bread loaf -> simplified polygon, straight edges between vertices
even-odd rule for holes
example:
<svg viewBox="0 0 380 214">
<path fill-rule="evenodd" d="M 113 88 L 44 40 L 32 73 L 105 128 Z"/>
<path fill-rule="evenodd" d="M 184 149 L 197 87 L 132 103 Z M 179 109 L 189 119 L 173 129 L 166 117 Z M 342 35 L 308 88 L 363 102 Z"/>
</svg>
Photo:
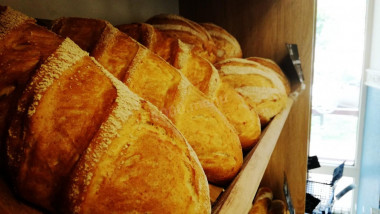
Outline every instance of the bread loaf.
<svg viewBox="0 0 380 214">
<path fill-rule="evenodd" d="M 273 60 L 265 58 L 259 57 L 249 57 L 245 59 L 247 59 L 258 63 L 265 67 L 274 71 L 277 73 L 279 78 L 280 78 L 284 85 L 287 93 L 289 95 L 291 91 L 290 82 L 282 71 L 282 70 Z"/>
<path fill-rule="evenodd" d="M 261 124 L 263 125 L 267 124 L 270 120 L 284 108 L 287 98 L 286 88 L 279 76 L 278 73 L 253 61 L 245 59 L 231 58 L 214 64 L 219 71 L 220 76 L 223 81 L 231 85 L 239 94 L 243 96 L 245 100 L 250 106 L 256 110 L 260 118 Z"/>
<path fill-rule="evenodd" d="M 132 24 L 119 26 L 120 29 L 139 41 L 151 50 L 168 61 L 170 64 L 179 69 L 182 74 L 187 77 L 189 81 L 209 98 L 226 117 L 236 130 L 240 140 L 243 149 L 249 149 L 256 143 L 261 133 L 261 127 L 258 116 L 255 110 L 247 105 L 242 97 L 238 93 L 221 81 L 218 72 L 210 62 L 199 55 L 193 48 L 196 46 L 183 42 L 175 36 L 165 35 L 158 30 L 153 28 L 151 25 L 142 23 L 143 24 Z"/>
<path fill-rule="evenodd" d="M 214 42 L 216 47 L 216 62 L 221 61 L 225 59 L 232 58 L 242 58 L 242 51 L 239 43 L 234 36 L 233 36 L 223 28 L 212 23 L 202 23 L 201 25 L 205 28 L 210 35 Z"/>
<path fill-rule="evenodd" d="M 261 127 L 259 118 L 257 112 L 252 108 L 250 108 L 243 98 L 230 86 L 222 81 L 219 76 L 218 72 L 214 66 L 207 60 L 196 54 L 193 50 L 193 46 L 182 42 L 181 40 L 177 40 L 177 46 L 172 45 L 172 65 L 180 70 L 189 80 L 193 84 L 209 98 L 227 118 L 229 122 L 233 125 L 237 132 L 243 149 L 249 149 L 257 142 L 261 133 Z"/>
<path fill-rule="evenodd" d="M 163 33 L 172 38 L 179 39 L 183 42 L 189 44 L 194 45 L 194 50 L 196 54 L 206 59 L 212 63 L 214 63 L 216 59 L 215 50 L 216 52 L 216 47 L 214 42 L 210 35 L 206 30 L 206 29 L 199 24 L 183 17 L 177 15 L 171 14 L 161 14 L 152 17 L 145 22 L 154 26 L 153 27 Z"/>
<path fill-rule="evenodd" d="M 189 210 L 193 213 L 210 213 L 210 208 L 207 181 L 195 154 L 185 140 L 168 119 L 159 112 L 157 108 L 140 98 L 110 74 L 70 40 L 65 40 L 55 52 L 40 68 L 25 91 L 19 102 L 18 111 L 12 122 L 7 143 L 8 159 L 11 174 L 18 193 L 24 198 L 51 211 L 56 211 L 57 206 L 67 213 L 103 213 L 107 212 L 118 213 L 133 212 L 142 213 L 151 212 L 158 213 L 182 210 Z"/>
<path fill-rule="evenodd" d="M 33 73 L 36 67 L 50 55 L 58 46 L 63 41 L 60 37 L 42 27 L 35 25 L 35 20 L 26 16 L 19 12 L 7 7 L 0 6 L 0 94 L 0 149 L 1 157 L 4 157 L 5 150 L 4 145 L 7 130 L 12 116 L 15 112 L 17 105 L 17 101 L 21 95 L 30 77 Z M 4 162 L 2 159 L 0 165 Z"/>
<path fill-rule="evenodd" d="M 177 46 L 177 39 L 174 39 L 159 30 L 155 28 L 151 25 L 146 23 L 135 23 L 131 24 L 125 24 L 117 26 L 118 29 L 126 34 L 155 53 L 168 62 L 172 61 L 173 46 Z"/>
<path fill-rule="evenodd" d="M 55 44 L 59 44 L 35 72 L 30 68 L 30 80 L 19 100 L 9 130 L 6 142 L 7 168 L 8 174 L 17 194 L 26 200 L 50 212 L 77 213 L 173 213 L 185 210 L 191 213 L 210 213 L 210 200 L 206 177 L 194 152 L 182 135 L 166 117 L 154 106 L 132 92 L 85 52 L 68 39 L 62 41 L 59 37 L 47 39 Z M 0 25 L 1 32 L 5 32 L 9 41 L 15 38 L 9 35 L 17 35 L 16 40 L 31 33 L 22 27 L 6 28 Z M 19 53 L 28 53 L 43 46 L 33 40 L 33 44 L 19 49 Z M 41 29 L 39 36 L 53 34 L 46 29 Z M 6 67 L 1 63 L 1 70 L 7 71 L 12 68 L 17 69 L 17 64 L 13 67 Z M 21 21 L 18 25 L 35 25 Z M 16 12 L 25 20 L 31 19 Z M 13 11 L 6 7 L 4 11 Z M 0 43 L 5 43 L 2 36 Z"/>
<path fill-rule="evenodd" d="M 271 189 L 266 187 L 260 187 L 255 197 L 252 208 L 250 209 L 249 214 L 267 214 L 268 212 L 269 207 L 273 198 L 273 194 Z"/>
<path fill-rule="evenodd" d="M 218 184 L 227 182 L 236 175 L 242 164 L 242 153 L 239 139 L 234 129 L 218 109 L 176 69 L 170 65 L 161 58 L 126 35 L 107 23 L 107 27 L 103 31 L 100 37 L 91 53 L 100 63 L 121 80 L 133 91 L 156 106 L 169 118 L 184 135 L 197 154 L 209 181 Z M 69 31 L 70 27 L 68 26 L 63 29 L 69 29 L 63 33 L 61 29 L 54 27 L 52 28 L 58 33 L 66 36 L 82 34 L 75 31 Z M 84 29 L 90 28 L 90 24 L 85 24 Z M 92 26 L 95 28 L 101 24 Z M 57 24 L 54 26 L 59 26 L 62 24 Z M 106 21 L 98 20 L 103 23 Z M 73 20 L 78 18 L 70 18 Z M 62 22 L 61 18 L 58 22 Z"/>
</svg>

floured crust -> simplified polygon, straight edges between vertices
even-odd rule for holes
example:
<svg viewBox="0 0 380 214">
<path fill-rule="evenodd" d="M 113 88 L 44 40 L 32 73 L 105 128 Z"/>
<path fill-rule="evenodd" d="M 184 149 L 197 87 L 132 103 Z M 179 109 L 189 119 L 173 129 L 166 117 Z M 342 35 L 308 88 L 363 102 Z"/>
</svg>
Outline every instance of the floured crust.
<svg viewBox="0 0 380 214">
<path fill-rule="evenodd" d="M 233 178 L 241 167 L 242 161 L 242 153 L 239 139 L 234 129 L 216 107 L 200 92 L 193 86 L 189 82 L 180 72 L 160 57 L 130 38 L 121 33 L 115 33 L 111 29 L 108 33 L 106 27 L 96 46 L 93 53 L 96 58 L 102 65 L 113 73 L 119 73 L 120 69 L 126 69 L 124 77 L 121 79 L 129 88 L 140 96 L 152 103 L 170 119 L 184 135 L 188 139 L 189 143 L 194 149 L 196 153 L 202 152 L 201 162 L 206 174 L 211 182 L 220 183 L 225 182 Z M 194 118 L 199 118 L 198 122 L 205 125 L 187 125 L 188 121 Z M 127 50 L 133 54 L 124 55 L 114 49 Z M 220 154 L 214 157 L 213 154 Z M 200 128 L 204 126 L 208 128 Z M 211 159 L 214 159 L 211 164 Z"/>
<path fill-rule="evenodd" d="M 0 63 L 1 67 L 0 72 L 0 122 L 0 149 L 3 153 L 3 144 L 5 140 L 6 131 L 9 127 L 11 119 L 16 112 L 18 99 L 20 98 L 30 77 L 34 74 L 35 70 L 50 54 L 54 52 L 61 43 L 63 39 L 42 27 L 35 24 L 35 20 L 8 7 L 1 7 L 0 18 L 0 30 L 1 34 L 0 45 Z"/>
<path fill-rule="evenodd" d="M 18 11 L 12 9 L 12 8 L 5 6 L 0 6 L 0 39 L 3 39 L 8 32 L 9 32 L 20 25 L 26 23 L 35 23 L 34 19 L 25 15 Z"/>
<path fill-rule="evenodd" d="M 191 83 L 207 96 L 211 98 L 214 97 L 216 90 L 220 83 L 220 80 L 218 72 L 210 62 L 203 58 L 197 55 L 193 51 L 193 46 L 189 44 L 184 43 L 180 40 L 177 40 L 175 52 L 175 55 L 173 55 L 173 61 L 172 65 L 181 71 L 181 73 L 188 78 Z"/>
<path fill-rule="evenodd" d="M 234 37 L 224 29 L 221 27 L 211 23 L 202 23 L 201 25 L 204 27 L 211 36 L 215 44 L 217 49 L 216 52 L 216 57 L 217 57 L 216 61 L 219 61 L 230 58 L 241 58 L 242 56 L 242 51 L 239 43 L 236 39 L 235 37 Z"/>
<path fill-rule="evenodd" d="M 123 84 L 102 69 L 105 74 L 110 78 L 116 87 L 118 95 L 115 106 L 108 119 L 102 124 L 97 135 L 87 150 L 74 173 L 68 196 L 73 206 L 70 211 L 75 213 L 101 211 L 108 212 L 115 202 L 120 203 L 114 210 L 120 212 L 134 211 L 141 212 L 172 210 L 185 210 L 196 213 L 206 213 L 210 211 L 210 207 L 208 203 L 209 197 L 206 178 L 201 169 L 200 163 L 183 137 L 174 127 L 169 120 L 152 105 L 143 101 L 134 94 Z M 152 167 L 150 160 L 159 159 L 160 167 L 155 166 L 155 170 L 145 171 L 141 169 Z M 162 202 L 154 204 L 150 202 L 161 198 L 167 194 L 173 195 Z M 180 197 L 192 197 L 191 202 L 181 200 Z M 109 179 L 104 179 L 110 170 L 114 176 Z M 141 197 L 142 190 L 151 192 Z M 138 176 L 138 186 L 135 181 L 134 176 Z M 170 143 L 164 147 L 160 147 L 164 143 Z M 162 152 L 152 154 L 153 150 Z M 173 173 L 168 173 L 169 169 L 173 169 Z M 175 158 L 177 164 L 172 163 Z M 147 183 L 140 183 L 141 179 Z M 130 106 L 134 106 L 132 112 Z M 113 163 L 108 159 L 114 159 Z M 162 171 L 168 172 L 162 175 Z M 184 176 L 177 176 L 179 174 Z"/>
<path fill-rule="evenodd" d="M 277 63 L 270 59 L 259 57 L 248 57 L 247 59 L 258 63 L 263 66 L 276 72 L 281 80 L 285 86 L 286 93 L 289 95 L 291 91 L 290 83 L 288 79 L 282 71 L 280 67 L 280 66 L 277 65 Z"/>
<path fill-rule="evenodd" d="M 188 78 L 190 82 L 208 97 L 226 117 L 231 124 L 236 130 L 243 149 L 247 149 L 252 147 L 257 142 L 261 132 L 261 127 L 259 118 L 255 110 L 249 107 L 242 97 L 231 87 L 221 81 L 218 72 L 214 66 L 205 59 L 193 53 L 192 50 L 193 46 L 182 42 L 178 39 L 178 46 L 175 52 L 173 66 L 177 68 Z"/>
<path fill-rule="evenodd" d="M 245 59 L 231 58 L 220 62 L 215 65 L 219 71 L 222 81 L 223 81 L 231 85 L 239 94 L 243 96 L 247 103 L 256 110 L 259 115 L 262 126 L 263 125 L 267 124 L 270 120 L 273 117 L 281 111 L 285 107 L 287 95 L 285 86 L 279 76 L 276 72 L 253 61 Z"/>
<path fill-rule="evenodd" d="M 233 127 L 229 123 L 226 119 L 212 103 L 199 91 L 177 70 L 145 48 L 141 48 L 134 59 L 129 68 L 129 76 L 125 81 L 128 87 L 135 92 L 151 101 L 166 115 L 171 119 L 176 126 L 184 135 L 197 154 L 201 162 L 209 181 L 217 183 L 222 183 L 227 181 L 234 177 L 238 171 L 242 163 L 241 147 Z M 155 80 L 159 75 L 159 81 Z"/>
<path fill-rule="evenodd" d="M 195 46 L 194 50 L 196 54 L 208 60 L 212 63 L 214 63 L 216 59 L 215 52 L 215 46 L 214 42 L 209 34 L 202 26 L 197 23 L 180 16 L 171 14 L 161 14 L 152 17 L 146 21 L 147 23 L 152 25 L 158 30 L 167 36 L 177 40 L 178 39 L 185 43 L 187 43 Z"/>
<path fill-rule="evenodd" d="M 65 40 L 59 47 L 53 55 L 49 57 L 36 74 L 20 99 L 17 113 L 13 119 L 9 132 L 9 136 L 7 141 L 8 165 L 18 193 L 25 199 L 51 211 L 55 209 L 55 205 L 59 191 L 70 170 L 80 155 L 87 146 L 92 136 L 96 131 L 104 116 L 107 112 L 107 107 L 113 98 L 110 82 L 104 81 L 99 74 L 93 72 L 84 59 L 88 54 L 79 49 L 71 40 Z M 79 60 L 82 64 L 73 66 Z"/>
<path fill-rule="evenodd" d="M 249 57 L 245 59 L 249 60 L 254 61 L 269 69 L 270 69 L 276 72 L 282 81 L 285 86 L 286 91 L 288 95 L 290 94 L 291 90 L 290 83 L 280 67 L 274 61 L 270 59 L 258 57 Z"/>
<path fill-rule="evenodd" d="M 25 199 L 53 212 L 58 208 L 70 213 L 95 212 L 162 212 L 170 210 L 188 210 L 194 213 L 209 213 L 211 209 L 206 177 L 196 156 L 184 138 L 167 118 L 155 107 L 131 92 L 128 88 L 70 40 L 66 39 L 55 52 L 41 67 L 26 90 L 20 102 L 18 115 L 13 121 L 8 142 L 8 150 L 11 164 L 16 186 L 19 194 Z M 158 198 L 167 197 L 164 202 L 150 203 Z M 143 157 L 140 161 L 130 162 L 135 155 Z M 161 196 L 157 189 L 167 186 L 166 191 Z M 100 186 L 96 183 L 100 179 L 104 180 Z M 160 167 L 155 166 L 159 161 Z M 96 194 L 92 191 L 96 188 Z M 166 174 L 170 170 L 174 171 Z M 137 180 L 134 176 L 136 172 Z"/>
</svg>

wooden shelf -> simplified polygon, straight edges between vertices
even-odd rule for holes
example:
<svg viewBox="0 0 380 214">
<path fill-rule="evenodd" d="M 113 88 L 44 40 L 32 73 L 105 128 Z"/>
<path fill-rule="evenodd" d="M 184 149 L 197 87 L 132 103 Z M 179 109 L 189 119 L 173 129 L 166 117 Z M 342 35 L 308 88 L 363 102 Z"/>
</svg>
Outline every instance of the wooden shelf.
<svg viewBox="0 0 380 214">
<path fill-rule="evenodd" d="M 247 213 L 247 208 L 235 208 L 239 204 L 244 207 L 251 205 L 251 200 L 256 193 L 258 186 L 266 186 L 272 189 L 274 198 L 285 200 L 283 192 L 284 174 L 286 174 L 291 195 L 296 213 L 304 213 L 305 207 L 306 184 L 308 145 L 311 107 L 310 102 L 310 90 L 312 73 L 313 57 L 316 1 L 292 0 L 242 0 L 230 1 L 211 0 L 207 1 L 197 0 L 179 0 L 179 14 L 196 22 L 212 22 L 222 27 L 236 37 L 242 48 L 244 58 L 253 56 L 269 58 L 281 64 L 288 54 L 285 43 L 297 44 L 304 74 L 305 90 L 297 97 L 297 103 L 293 105 L 285 120 L 281 131 L 276 133 L 277 143 L 267 146 L 274 147 L 272 152 L 262 157 L 260 148 L 263 141 L 257 146 L 256 151 L 252 156 L 255 161 L 249 162 L 242 172 L 240 176 L 253 173 L 256 179 L 244 178 L 234 182 L 221 197 L 214 208 L 215 212 L 225 213 L 230 206 L 233 213 Z M 249 188 L 243 196 L 237 189 Z M 271 126 L 275 126 L 276 121 L 272 121 Z M 269 137 L 265 133 L 262 140 Z M 252 164 L 256 161 L 261 163 Z M 264 169 L 264 175 L 261 174 Z"/>
<path fill-rule="evenodd" d="M 264 130 L 257 145 L 245 156 L 243 165 L 241 170 L 237 176 L 224 192 L 220 196 L 213 206 L 212 213 L 248 213 L 255 195 L 260 185 L 260 183 L 275 147 L 284 125 L 286 121 L 292 106 L 297 97 L 299 92 L 293 92 L 289 97 L 286 105 L 282 112 L 275 116 L 268 126 Z M 211 194 L 215 196 L 215 193 Z"/>
<path fill-rule="evenodd" d="M 179 14 L 198 22 L 212 22 L 223 27 L 237 38 L 243 50 L 244 56 L 258 56 L 272 59 L 279 64 L 287 54 L 284 43 L 294 43 L 298 45 L 305 78 L 306 88 L 299 96 L 292 94 L 284 111 L 277 115 L 264 131 L 258 144 L 245 158 L 245 162 L 239 175 L 218 198 L 218 195 L 222 192 L 221 188 L 211 187 L 212 197 L 216 201 L 212 213 L 247 213 L 251 205 L 252 200 L 259 186 L 267 186 L 272 189 L 275 197 L 284 200 L 282 185 L 284 172 L 286 173 L 295 208 L 297 213 L 304 213 L 307 160 L 308 135 L 310 112 L 310 89 L 312 72 L 315 19 L 315 10 L 316 0 L 309 1 L 299 0 L 244 0 L 228 1 L 211 0 L 207 1 L 197 0 L 173 0 L 169 1 L 149 1 L 151 4 L 139 4 L 137 9 L 123 8 L 123 15 L 131 15 L 132 18 L 137 10 L 140 15 L 143 9 L 146 16 L 136 21 L 142 21 L 158 12 L 171 13 L 179 5 Z M 39 213 L 18 201 L 9 190 L 0 175 L 0 213 Z M 22 1 L 16 1 L 15 5 L 21 8 L 13 7 L 33 16 L 51 19 L 57 18 L 55 13 L 42 14 L 41 12 L 35 13 L 29 13 L 25 8 L 31 12 L 38 9 L 38 7 L 27 7 Z M 120 13 L 104 8 L 97 8 L 101 12 L 114 15 L 115 20 L 108 17 L 98 16 L 111 20 L 115 24 L 125 23 L 128 17 L 120 18 Z M 78 14 L 94 17 L 91 12 L 83 9 L 88 5 L 80 4 L 74 8 L 69 8 L 67 16 Z M 56 5 L 51 4 L 44 11 L 56 11 Z M 296 97 L 298 102 L 293 105 Z"/>
<path fill-rule="evenodd" d="M 257 190 L 259 188 L 261 180 L 264 174 L 272 153 L 273 152 L 283 127 L 286 121 L 293 104 L 298 97 L 299 91 L 296 91 L 291 94 L 287 100 L 287 103 L 284 109 L 277 115 L 273 119 L 265 129 L 264 129 L 259 141 L 256 145 L 244 158 L 242 169 L 225 191 L 221 188 L 216 186 L 210 185 L 210 194 L 213 205 L 212 213 L 248 213 Z M 3 178 L 0 176 L 0 210 L 10 213 L 40 213 L 39 211 L 22 203 L 12 194 Z"/>
</svg>

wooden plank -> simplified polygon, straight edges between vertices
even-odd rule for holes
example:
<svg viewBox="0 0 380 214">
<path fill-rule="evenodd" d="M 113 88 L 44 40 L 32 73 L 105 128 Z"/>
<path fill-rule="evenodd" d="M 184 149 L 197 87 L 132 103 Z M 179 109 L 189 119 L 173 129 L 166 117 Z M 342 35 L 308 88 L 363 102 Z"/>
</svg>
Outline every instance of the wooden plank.
<svg viewBox="0 0 380 214">
<path fill-rule="evenodd" d="M 221 197 L 213 208 L 213 213 L 248 213 L 257 190 L 260 184 L 261 179 L 264 173 L 272 152 L 274 149 L 283 126 L 286 120 L 294 101 L 292 97 L 288 97 L 286 108 L 276 116 L 265 129 L 258 143 L 249 153 L 245 158 L 243 166 L 240 172 Z"/>
<path fill-rule="evenodd" d="M 210 200 L 212 205 L 216 202 L 219 196 L 225 191 L 224 188 L 216 186 L 212 184 L 209 184 L 210 196 Z"/>
</svg>

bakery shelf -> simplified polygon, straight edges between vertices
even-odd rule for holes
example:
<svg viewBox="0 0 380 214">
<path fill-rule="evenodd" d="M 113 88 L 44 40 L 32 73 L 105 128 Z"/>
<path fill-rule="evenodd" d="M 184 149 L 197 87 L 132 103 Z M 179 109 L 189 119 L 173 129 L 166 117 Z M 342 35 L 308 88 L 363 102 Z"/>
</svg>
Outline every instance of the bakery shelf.
<svg viewBox="0 0 380 214">
<path fill-rule="evenodd" d="M 268 126 L 264 129 L 259 141 L 253 149 L 245 156 L 243 165 L 241 170 L 232 182 L 227 188 L 225 192 L 221 193 L 217 201 L 214 203 L 212 213 L 248 213 L 257 190 L 259 189 L 260 183 L 265 171 L 282 130 L 293 104 L 298 96 L 299 91 L 295 91 L 289 96 L 285 108 L 277 115 L 273 119 Z M 217 193 L 212 192 L 211 195 L 215 195 Z"/>
</svg>

